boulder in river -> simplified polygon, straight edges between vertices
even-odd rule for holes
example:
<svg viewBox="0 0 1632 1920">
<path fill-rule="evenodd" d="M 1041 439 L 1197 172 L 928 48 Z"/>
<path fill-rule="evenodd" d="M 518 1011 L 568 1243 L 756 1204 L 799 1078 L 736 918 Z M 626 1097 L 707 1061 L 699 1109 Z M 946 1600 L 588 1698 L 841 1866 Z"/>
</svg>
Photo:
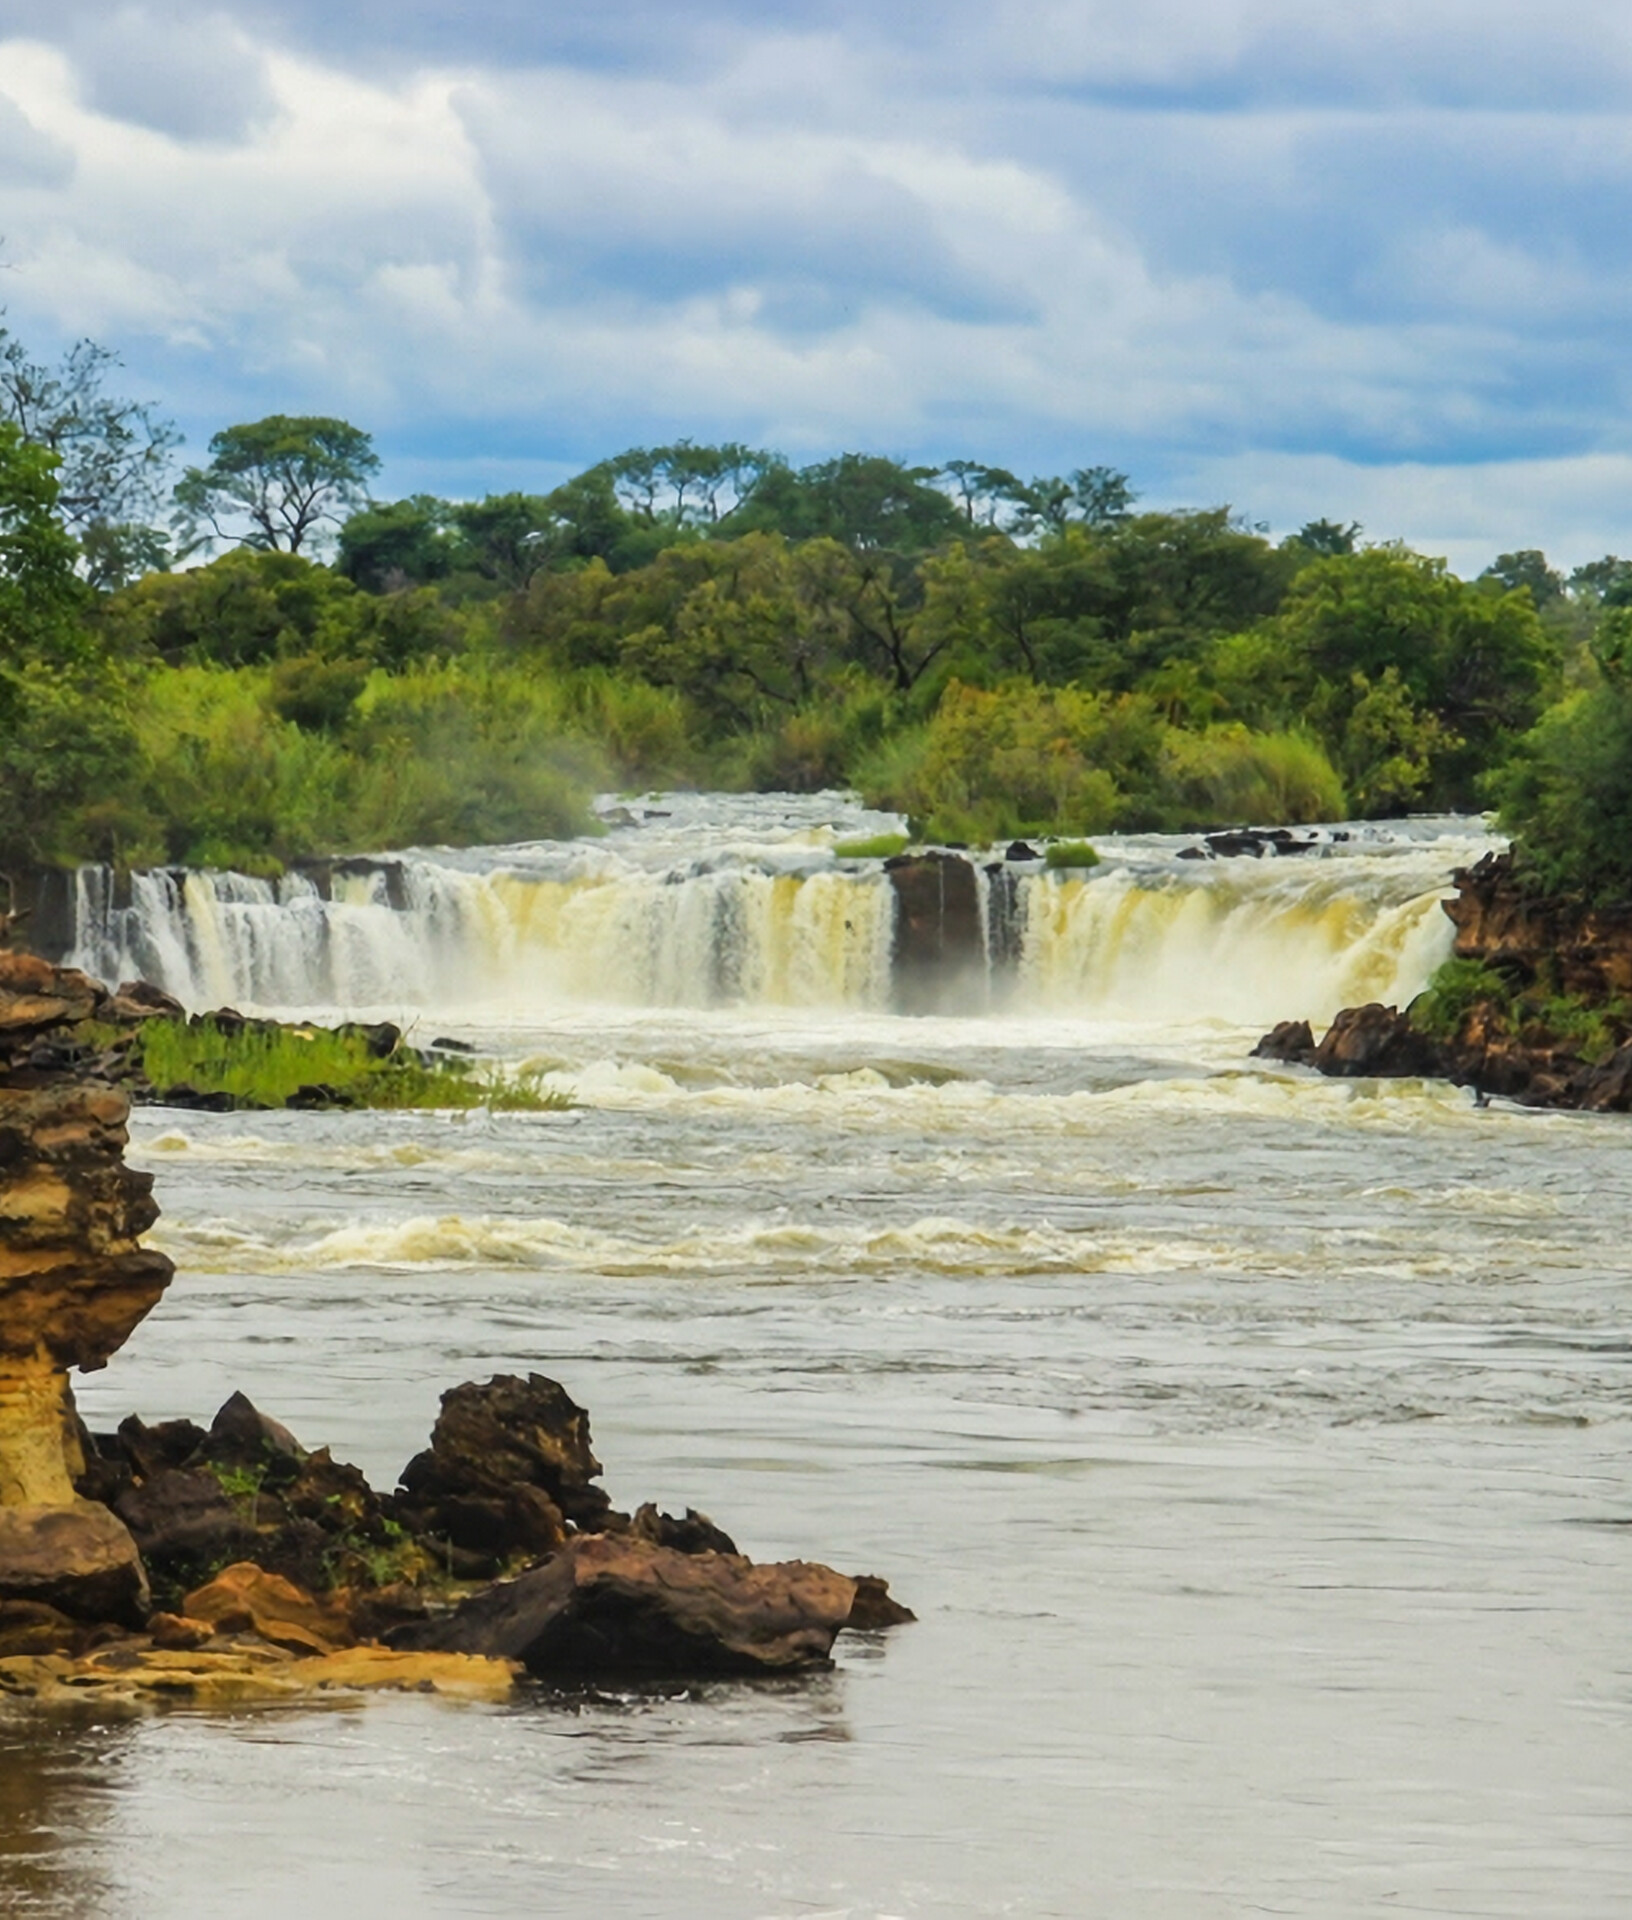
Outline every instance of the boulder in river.
<svg viewBox="0 0 1632 1920">
<path fill-rule="evenodd" d="M 1375 1002 L 1340 1012 L 1311 1056 L 1310 1064 L 1323 1073 L 1340 1077 L 1396 1076 L 1434 1073 L 1440 1058 L 1433 1042 L 1414 1028 L 1407 1014 Z"/>
<path fill-rule="evenodd" d="M 540 1567 L 482 1591 L 448 1615 L 398 1629 L 387 1642 L 397 1648 L 454 1652 L 520 1660 L 534 1676 L 558 1682 L 785 1673 L 827 1664 L 834 1639 L 850 1620 L 857 1582 L 824 1566 L 803 1562 L 755 1564 L 739 1554 L 684 1553 L 629 1534 L 574 1538 Z"/>
</svg>

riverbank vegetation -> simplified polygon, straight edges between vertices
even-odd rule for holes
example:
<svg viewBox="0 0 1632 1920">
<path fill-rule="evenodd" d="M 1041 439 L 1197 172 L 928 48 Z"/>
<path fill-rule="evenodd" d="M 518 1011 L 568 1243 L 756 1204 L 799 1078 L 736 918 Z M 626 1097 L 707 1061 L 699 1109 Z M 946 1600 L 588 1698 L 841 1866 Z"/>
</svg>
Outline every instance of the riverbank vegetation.
<svg viewBox="0 0 1632 1920">
<path fill-rule="evenodd" d="M 964 459 L 931 470 L 859 453 L 800 468 L 765 450 L 684 442 L 610 457 L 545 495 L 375 501 L 365 491 L 377 463 L 368 436 L 342 422 L 278 416 L 216 435 L 209 465 L 186 469 L 167 528 L 155 524 L 153 471 L 174 443 L 144 410 L 141 473 L 100 507 L 36 411 L 0 433 L 0 854 L 7 862 L 79 859 L 234 866 L 264 873 L 299 855 L 433 843 L 497 842 L 590 831 L 595 790 L 681 784 L 800 789 L 849 785 L 930 837 L 961 840 L 1309 821 L 1499 803 L 1523 838 L 1538 884 L 1632 887 L 1632 565 L 1609 557 L 1564 580 L 1535 552 L 1502 555 L 1478 580 L 1458 580 L 1441 562 L 1323 519 L 1278 542 L 1225 508 L 1144 511 L 1127 477 L 1103 466 L 1030 479 Z"/>
</svg>

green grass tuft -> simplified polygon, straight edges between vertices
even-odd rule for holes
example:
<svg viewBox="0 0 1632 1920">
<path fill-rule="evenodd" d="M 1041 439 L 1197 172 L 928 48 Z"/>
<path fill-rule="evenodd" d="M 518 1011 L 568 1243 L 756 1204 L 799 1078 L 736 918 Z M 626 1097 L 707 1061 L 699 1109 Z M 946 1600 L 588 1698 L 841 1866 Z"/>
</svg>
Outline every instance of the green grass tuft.
<svg viewBox="0 0 1632 1920">
<path fill-rule="evenodd" d="M 140 1031 L 142 1066 L 150 1083 L 160 1093 L 183 1084 L 206 1094 L 225 1093 L 244 1108 L 281 1107 L 304 1086 L 331 1089 L 341 1104 L 387 1109 L 469 1109 L 483 1107 L 501 1111 L 558 1111 L 572 1106 L 571 1096 L 541 1087 L 539 1075 L 506 1076 L 494 1067 L 478 1068 L 461 1058 L 424 1062 L 413 1049 L 401 1045 L 384 1059 L 372 1055 L 362 1034 L 255 1023 L 231 1032 L 208 1020 L 192 1023 L 150 1019 Z"/>
<path fill-rule="evenodd" d="M 835 844 L 833 851 L 836 858 L 847 859 L 883 859 L 893 857 L 903 852 L 909 843 L 907 834 L 902 833 L 883 833 L 871 837 L 840 842 Z"/>
<path fill-rule="evenodd" d="M 1091 868 L 1100 864 L 1100 856 L 1090 843 L 1081 840 L 1056 841 L 1046 847 L 1045 858 L 1048 867 L 1058 869 L 1082 869 Z"/>
</svg>

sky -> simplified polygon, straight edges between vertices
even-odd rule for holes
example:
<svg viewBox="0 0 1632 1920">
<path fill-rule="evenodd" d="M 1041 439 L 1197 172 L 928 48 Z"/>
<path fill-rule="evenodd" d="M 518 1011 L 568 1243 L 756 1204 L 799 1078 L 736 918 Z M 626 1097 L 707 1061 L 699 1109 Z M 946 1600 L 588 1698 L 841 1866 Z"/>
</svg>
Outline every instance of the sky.
<svg viewBox="0 0 1632 1920">
<path fill-rule="evenodd" d="M 1152 0 L 761 0 L 578 0 L 241 0 L 227 9 L 187 0 L 0 0 L 0 294 L 6 326 L 44 358 L 84 335 L 120 353 L 124 388 L 178 421 L 197 460 L 216 428 L 271 412 L 340 414 L 376 436 L 382 495 L 544 489 L 610 452 L 685 436 L 774 447 L 799 462 L 857 449 L 928 463 L 966 456 L 1034 475 L 1105 463 L 1126 470 L 1149 505 L 1228 505 L 1278 534 L 1325 515 L 1479 569 L 1499 551 L 1539 546 L 1566 567 L 1632 544 L 1632 7 L 1604 0 Z"/>
</svg>

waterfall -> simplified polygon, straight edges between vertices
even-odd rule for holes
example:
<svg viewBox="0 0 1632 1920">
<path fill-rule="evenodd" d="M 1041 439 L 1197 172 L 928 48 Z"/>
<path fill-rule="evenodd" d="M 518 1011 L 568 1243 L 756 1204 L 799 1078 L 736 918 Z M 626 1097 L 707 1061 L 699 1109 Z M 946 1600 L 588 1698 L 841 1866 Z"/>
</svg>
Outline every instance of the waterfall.
<svg viewBox="0 0 1632 1920">
<path fill-rule="evenodd" d="M 1452 927 L 1439 908 L 1452 872 L 1489 844 L 1473 822 L 1337 833 L 1300 858 L 1197 859 L 1185 842 L 1149 837 L 1104 843 L 1102 866 L 1085 873 L 969 855 L 937 855 L 903 871 L 836 857 L 826 829 L 756 839 L 681 834 L 316 863 L 275 880 L 174 868 L 123 876 L 88 867 L 76 875 L 74 963 L 110 982 L 143 976 L 195 1007 L 360 1008 L 533 1018 L 573 1005 L 1015 1012 L 1169 1024 L 1194 1018 L 1260 1026 L 1288 1016 L 1324 1020 L 1345 1003 L 1409 1000 L 1450 950 Z"/>
</svg>

